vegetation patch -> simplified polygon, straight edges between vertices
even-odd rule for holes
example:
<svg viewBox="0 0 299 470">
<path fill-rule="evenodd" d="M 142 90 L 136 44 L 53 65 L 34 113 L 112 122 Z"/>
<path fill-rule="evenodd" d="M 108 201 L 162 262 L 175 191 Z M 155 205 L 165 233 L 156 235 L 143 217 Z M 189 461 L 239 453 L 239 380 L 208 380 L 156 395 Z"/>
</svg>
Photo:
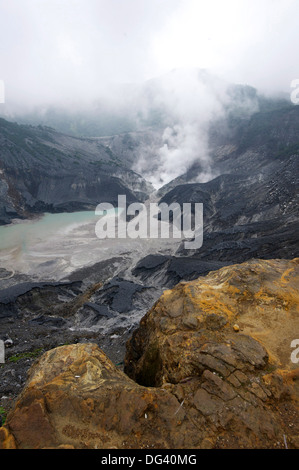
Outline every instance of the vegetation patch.
<svg viewBox="0 0 299 470">
<path fill-rule="evenodd" d="M 44 348 L 39 348 L 32 351 L 28 351 L 11 356 L 8 360 L 9 361 L 14 363 L 20 361 L 18 360 L 34 358 L 38 357 L 41 353 L 43 349 Z"/>
</svg>

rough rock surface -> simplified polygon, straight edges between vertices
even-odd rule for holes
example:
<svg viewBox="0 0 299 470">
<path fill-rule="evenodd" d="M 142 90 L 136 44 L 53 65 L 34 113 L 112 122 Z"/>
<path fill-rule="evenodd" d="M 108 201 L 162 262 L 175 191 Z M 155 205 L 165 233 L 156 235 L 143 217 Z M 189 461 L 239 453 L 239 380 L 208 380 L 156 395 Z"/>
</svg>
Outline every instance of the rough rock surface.
<svg viewBox="0 0 299 470">
<path fill-rule="evenodd" d="M 298 365 L 291 361 L 291 342 L 299 336 L 298 291 L 299 260 L 254 260 L 242 264 L 223 268 L 195 281 L 179 283 L 173 290 L 167 290 L 143 319 L 128 344 L 124 371 L 141 385 L 161 387 L 167 387 L 182 402 L 192 419 L 198 420 L 199 431 L 203 439 L 209 438 L 212 446 L 260 447 L 274 446 L 286 435 L 289 443 L 298 446 L 298 406 Z"/>
<path fill-rule="evenodd" d="M 298 367 L 291 360 L 291 343 L 298 335 L 298 291 L 299 259 L 291 260 L 255 260 L 242 264 L 223 268 L 195 281 L 181 283 L 171 290 L 166 291 L 142 320 L 139 327 L 128 342 L 124 373 L 115 366 L 95 344 L 79 344 L 60 347 L 45 353 L 31 368 L 27 383 L 0 432 L 0 448 L 161 448 L 252 448 L 299 447 L 298 408 Z"/>
<path fill-rule="evenodd" d="M 71 446 L 75 448 L 143 448 L 177 446 L 186 446 L 193 440 L 193 445 L 199 444 L 195 425 L 188 420 L 181 421 L 185 411 L 177 413 L 180 403 L 174 395 L 162 389 L 140 387 L 114 366 L 103 352 L 95 344 L 76 344 L 78 345 L 63 346 L 46 352 L 31 370 L 28 383 L 18 400 L 4 427 L 0 429 L 0 437 L 2 448 L 44 448 L 64 446 Z"/>
</svg>

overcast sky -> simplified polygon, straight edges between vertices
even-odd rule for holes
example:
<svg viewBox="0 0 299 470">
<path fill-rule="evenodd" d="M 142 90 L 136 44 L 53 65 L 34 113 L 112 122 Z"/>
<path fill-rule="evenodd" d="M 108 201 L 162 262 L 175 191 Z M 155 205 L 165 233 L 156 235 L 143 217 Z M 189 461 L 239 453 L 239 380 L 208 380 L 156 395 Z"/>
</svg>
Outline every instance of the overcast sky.
<svg viewBox="0 0 299 470">
<path fill-rule="evenodd" d="M 299 77 L 298 47 L 299 43 L 299 0 L 46 0 L 0 0 L 0 78 L 6 82 L 6 100 L 36 103 L 58 102 L 63 98 L 92 98 L 98 96 L 109 82 L 141 82 L 179 67 L 195 67 L 206 68 L 233 82 L 248 83 L 263 90 L 274 91 L 279 90 L 290 91 L 290 81 Z"/>
</svg>

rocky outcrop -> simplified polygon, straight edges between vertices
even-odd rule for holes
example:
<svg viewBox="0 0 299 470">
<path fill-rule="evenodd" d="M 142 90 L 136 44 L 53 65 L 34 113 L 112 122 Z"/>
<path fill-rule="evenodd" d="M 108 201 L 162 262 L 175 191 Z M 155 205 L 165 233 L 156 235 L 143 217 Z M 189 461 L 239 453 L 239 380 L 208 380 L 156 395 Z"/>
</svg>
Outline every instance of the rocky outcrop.
<svg viewBox="0 0 299 470">
<path fill-rule="evenodd" d="M 28 383 L 16 404 L 4 427 L 0 429 L 1 448 L 43 448 L 56 447 L 91 448 L 138 448 L 159 447 L 166 448 L 170 445 L 174 447 L 186 446 L 194 440 L 194 445 L 198 444 L 195 426 L 187 420 L 182 422 L 184 411 L 177 413 L 180 406 L 178 399 L 172 394 L 163 389 L 140 387 L 114 366 L 103 352 L 95 344 L 78 344 L 56 348 L 46 353 L 31 370 Z"/>
<path fill-rule="evenodd" d="M 203 440 L 209 437 L 213 445 L 245 447 L 273 446 L 284 434 L 288 436 L 288 442 L 298 445 L 298 430 L 293 426 L 298 418 L 298 366 L 291 362 L 291 342 L 298 336 L 299 328 L 298 305 L 298 293 L 299 259 L 291 261 L 279 260 L 264 261 L 255 260 L 239 265 L 223 268 L 195 281 L 179 283 L 173 290 L 167 290 L 142 320 L 139 328 L 128 343 L 125 368 L 128 375 L 142 385 L 158 387 L 168 387 L 198 423 Z M 285 415 L 292 417 L 290 423 Z"/>
<path fill-rule="evenodd" d="M 128 342 L 125 363 L 125 373 L 118 369 L 95 344 L 79 344 L 59 347 L 44 354 L 31 369 L 27 383 L 0 432 L 0 445 L 5 448 L 252 448 L 299 447 L 298 408 L 298 367 L 291 360 L 291 343 L 298 335 L 298 293 L 299 259 L 262 261 L 258 260 L 223 268 L 195 281 L 179 283 L 174 289 L 166 291 L 141 321 L 139 327 Z"/>
</svg>

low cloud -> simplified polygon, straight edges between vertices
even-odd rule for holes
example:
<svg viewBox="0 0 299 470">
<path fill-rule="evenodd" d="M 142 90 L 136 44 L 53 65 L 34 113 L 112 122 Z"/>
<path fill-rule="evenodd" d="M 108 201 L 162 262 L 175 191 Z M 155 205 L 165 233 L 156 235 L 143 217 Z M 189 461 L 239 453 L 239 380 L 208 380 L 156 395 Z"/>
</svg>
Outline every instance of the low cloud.
<svg viewBox="0 0 299 470">
<path fill-rule="evenodd" d="M 299 71 L 295 48 L 299 38 L 298 20 L 299 0 L 226 0 L 162 0 L 127 0 L 123 2 L 115 0 L 0 0 L 0 78 L 5 84 L 5 106 L 1 104 L 0 113 L 10 119 L 32 112 L 38 118 L 57 111 L 64 115 L 79 116 L 76 126 L 81 119 L 93 121 L 89 135 L 99 130 L 94 123 L 98 117 L 104 121 L 121 121 L 121 133 L 130 128 L 130 123 L 140 120 L 140 125 L 160 120 L 163 127 L 159 146 L 144 148 L 134 169 L 151 180 L 157 188 L 184 172 L 196 162 L 200 171 L 198 175 L 199 182 L 213 178 L 207 131 L 211 119 L 223 116 L 226 104 L 232 99 L 227 90 L 227 82 L 249 84 L 266 93 L 289 91 L 292 80 L 299 78 Z M 256 102 L 251 97 L 246 105 L 249 114 L 257 110 Z M 204 73 L 205 69 L 210 70 L 214 75 Z M 158 81 L 152 78 L 162 76 Z"/>
</svg>

